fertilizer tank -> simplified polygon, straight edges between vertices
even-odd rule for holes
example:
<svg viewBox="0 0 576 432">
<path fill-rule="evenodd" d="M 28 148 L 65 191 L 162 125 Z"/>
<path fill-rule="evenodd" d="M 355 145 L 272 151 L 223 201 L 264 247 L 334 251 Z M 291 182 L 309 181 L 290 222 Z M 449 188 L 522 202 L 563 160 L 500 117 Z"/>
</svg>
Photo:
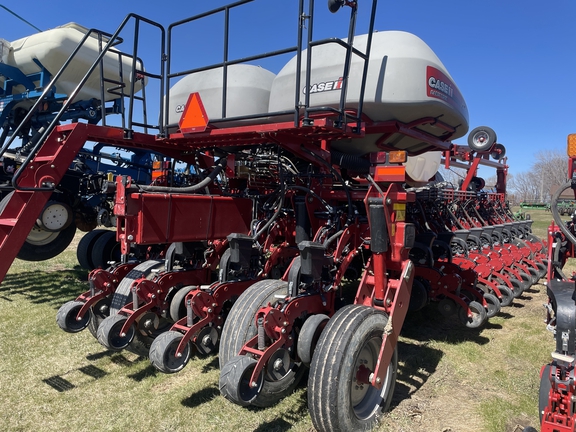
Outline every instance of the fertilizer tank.
<svg viewBox="0 0 576 432">
<path fill-rule="evenodd" d="M 363 113 L 374 122 L 396 120 L 406 124 L 427 117 L 436 118 L 457 130 L 451 139 L 463 137 L 468 132 L 468 112 L 466 104 L 458 88 L 442 63 L 428 45 L 415 35 L 400 31 L 383 31 L 373 35 L 364 101 Z M 310 89 L 305 88 L 305 65 L 301 73 L 301 101 L 307 90 L 310 94 L 310 107 L 339 107 L 345 54 L 345 48 L 335 43 L 313 46 Z M 270 113 L 293 109 L 296 74 L 296 59 L 294 56 L 277 75 L 271 89 L 269 109 Z M 382 134 L 372 134 L 362 138 L 333 142 L 333 147 L 342 152 L 358 155 L 381 150 L 375 143 Z M 353 55 L 347 93 L 347 109 L 357 109 L 364 62 L 357 56 Z M 418 153 L 429 145 L 397 133 L 386 138 L 384 142 L 386 147 Z M 418 128 L 440 138 L 446 132 L 443 128 L 427 125 Z M 364 52 L 368 35 L 359 35 L 354 40 L 354 47 Z"/>
<path fill-rule="evenodd" d="M 10 43 L 7 55 L 2 54 L 2 62 L 8 65 L 16 67 L 27 76 L 42 71 L 35 60 L 39 61 L 53 77 L 57 73 L 87 33 L 87 29 L 75 23 L 70 23 L 65 25 L 17 40 Z M 56 84 L 56 92 L 68 95 L 72 93 L 100 53 L 97 37 L 89 37 Z M 74 100 L 101 99 L 99 66 L 91 75 Z M 103 59 L 104 65 L 104 77 L 116 81 L 120 81 L 119 70 L 119 53 L 112 49 L 106 53 Z M 129 90 L 132 68 L 132 58 L 128 56 L 122 56 L 122 62 L 123 82 Z M 117 99 L 118 95 L 105 92 L 105 100 Z M 142 87 L 142 81 L 138 80 L 135 84 L 135 91 L 139 91 Z M 142 69 L 142 65 L 138 61 L 137 68 Z M 116 85 L 107 83 L 106 87 L 112 87 Z M 102 46 L 108 41 L 104 40 Z M 22 91 L 26 90 L 21 86 Z"/>
<path fill-rule="evenodd" d="M 223 68 L 221 67 L 198 72 L 187 75 L 171 87 L 169 94 L 169 107 L 168 124 L 176 124 L 180 119 L 186 103 L 190 94 L 195 92 L 199 93 L 207 115 L 210 120 L 214 120 L 267 113 L 271 87 L 275 77 L 273 73 L 259 66 L 243 64 L 229 65 L 227 69 L 226 102 L 225 116 L 223 116 Z"/>
</svg>

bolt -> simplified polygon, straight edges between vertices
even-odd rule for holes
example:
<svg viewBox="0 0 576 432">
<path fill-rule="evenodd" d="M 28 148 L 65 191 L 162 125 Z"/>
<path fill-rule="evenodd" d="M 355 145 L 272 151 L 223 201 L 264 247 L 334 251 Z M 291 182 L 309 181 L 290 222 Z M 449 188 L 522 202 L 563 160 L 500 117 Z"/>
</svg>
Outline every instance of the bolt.
<svg viewBox="0 0 576 432">
<path fill-rule="evenodd" d="M 144 327 L 148 329 L 152 328 L 153 324 L 153 321 L 150 319 L 149 319 L 145 321 L 144 326 Z"/>
<path fill-rule="evenodd" d="M 284 321 L 283 323 L 283 327 L 284 325 L 285 327 L 289 325 L 290 324 L 286 321 Z"/>
<path fill-rule="evenodd" d="M 155 299 L 156 297 L 156 295 L 154 294 L 150 296 L 152 297 L 150 298 Z"/>
<path fill-rule="evenodd" d="M 176 354 L 177 355 L 175 356 L 179 358 L 182 357 L 182 352 L 181 354 L 180 352 Z"/>
<path fill-rule="evenodd" d="M 212 307 L 215 307 L 213 308 L 217 307 L 217 303 L 212 303 Z"/>
<path fill-rule="evenodd" d="M 212 313 L 213 311 L 213 309 L 212 308 L 208 308 L 207 311 L 208 313 Z"/>
<path fill-rule="evenodd" d="M 284 365 L 284 363 L 282 359 L 277 359 L 274 363 L 273 368 L 274 366 L 274 370 L 279 371 Z"/>
<path fill-rule="evenodd" d="M 376 383 L 380 384 L 379 383 L 381 382 L 381 378 L 379 377 L 376 378 Z"/>
<path fill-rule="evenodd" d="M 204 346 L 208 346 L 212 341 L 210 336 L 208 335 L 207 335 L 202 339 L 202 343 Z"/>
<path fill-rule="evenodd" d="M 252 387 L 255 388 L 258 386 L 257 382 L 253 381 L 251 384 Z"/>
<path fill-rule="evenodd" d="M 51 164 L 53 165 L 50 165 L 51 168 L 55 168 L 55 165 Z"/>
<path fill-rule="evenodd" d="M 126 333 L 120 333 L 120 337 L 126 337 Z"/>
<path fill-rule="evenodd" d="M 286 329 L 284 327 L 281 331 L 282 334 L 285 334 L 286 333 Z"/>
<path fill-rule="evenodd" d="M 129 241 L 133 241 L 134 240 L 134 236 L 130 234 L 130 235 L 127 236 L 127 240 Z"/>
</svg>

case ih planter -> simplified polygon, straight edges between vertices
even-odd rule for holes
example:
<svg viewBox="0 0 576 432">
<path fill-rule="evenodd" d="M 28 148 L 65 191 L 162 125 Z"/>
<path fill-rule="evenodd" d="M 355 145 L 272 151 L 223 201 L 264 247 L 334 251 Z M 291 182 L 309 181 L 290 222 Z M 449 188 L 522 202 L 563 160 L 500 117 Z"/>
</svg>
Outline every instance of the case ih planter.
<svg viewBox="0 0 576 432">
<path fill-rule="evenodd" d="M 491 128 L 477 128 L 470 133 L 469 148 L 463 150 L 451 142 L 468 132 L 468 113 L 464 100 L 445 67 L 428 46 L 417 37 L 403 32 L 373 32 L 376 3 L 330 0 L 329 11 L 349 10 L 348 39 L 313 40 L 313 18 L 326 10 L 314 7 L 314 1 L 298 1 L 296 45 L 257 56 L 230 58 L 230 11 L 251 4 L 245 0 L 170 25 L 167 34 L 161 25 L 131 14 L 108 40 L 116 42 L 129 22 L 135 29 L 132 59 L 137 59 L 141 27 L 158 31 L 162 44 L 155 61 L 146 61 L 146 71 L 133 64 L 127 83 L 122 127 L 81 123 L 57 125 L 70 103 L 65 102 L 13 179 L 17 188 L 0 216 L 0 250 L 5 258 L 0 267 L 2 277 L 36 218 L 73 158 L 88 140 L 130 149 L 145 149 L 186 164 L 186 184 L 137 185 L 127 175 L 116 178 L 114 213 L 120 250 L 118 263 L 90 274 L 91 289 L 60 309 L 57 322 L 68 332 L 89 328 L 106 347 L 149 353 L 154 366 L 167 373 L 181 371 L 194 351 L 204 355 L 220 347 L 220 392 L 237 405 L 269 406 L 288 394 L 308 372 L 309 409 L 317 430 L 361 430 L 371 428 L 390 404 L 396 380 L 398 337 L 409 308 L 417 309 L 436 299 L 444 312 L 457 311 L 467 327 L 479 327 L 526 284 L 519 270 L 537 270 L 533 257 L 540 245 L 526 247 L 513 237 L 529 235 L 522 229 L 492 226 L 509 220 L 504 210 L 505 176 L 504 151 Z M 178 42 L 174 35 L 184 28 L 192 32 L 204 17 L 225 19 L 223 62 L 176 72 L 172 49 Z M 470 213 L 470 200 L 477 207 L 485 196 L 467 191 L 483 189 L 474 176 L 479 163 L 498 169 L 498 214 L 476 215 L 474 223 L 454 210 Z M 133 119 L 134 83 L 139 79 L 158 82 L 159 122 L 155 124 Z M 437 172 L 442 153 L 446 164 L 469 168 L 469 174 L 459 191 L 435 186 L 421 190 Z M 276 75 L 253 64 L 289 54 L 294 57 Z M 107 42 L 70 96 L 79 93 L 113 44 Z M 90 36 L 86 36 L 53 80 L 62 78 Z M 357 13 L 365 13 L 368 33 L 355 35 Z M 505 264 L 505 249 L 523 259 L 521 264 Z M 343 287 L 343 278 L 359 281 L 348 293 Z M 477 279 L 488 263 L 495 269 Z"/>
</svg>

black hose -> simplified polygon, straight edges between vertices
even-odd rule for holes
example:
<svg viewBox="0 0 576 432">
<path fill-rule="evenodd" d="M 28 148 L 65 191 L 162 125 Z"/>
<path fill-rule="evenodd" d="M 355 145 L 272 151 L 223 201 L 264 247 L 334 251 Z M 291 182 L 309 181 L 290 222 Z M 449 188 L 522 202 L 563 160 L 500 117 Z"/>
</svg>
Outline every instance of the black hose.
<svg viewBox="0 0 576 432">
<path fill-rule="evenodd" d="M 364 158 L 357 156 L 348 154 L 334 150 L 330 150 L 331 158 L 332 163 L 344 168 L 360 173 L 369 173 L 370 167 L 370 162 Z"/>
<path fill-rule="evenodd" d="M 175 187 L 153 186 L 139 186 L 140 190 L 148 192 L 155 192 L 178 193 L 188 193 L 195 192 L 208 186 L 222 171 L 226 165 L 227 159 L 225 158 L 220 158 L 216 163 L 214 170 L 204 179 L 200 182 L 194 185 L 186 187 Z"/>
<path fill-rule="evenodd" d="M 556 224 L 568 240 L 574 245 L 576 245 L 576 238 L 567 228 L 562 220 L 557 207 L 557 203 L 561 194 L 567 189 L 572 187 L 572 181 L 568 181 L 567 183 L 558 188 L 554 195 L 552 196 L 551 205 L 551 210 L 554 220 Z M 560 266 L 554 265 L 554 266 L 559 274 L 563 279 L 567 279 L 561 270 Z M 559 249 L 557 246 L 556 251 L 554 258 L 554 262 L 558 262 L 559 254 Z"/>
</svg>

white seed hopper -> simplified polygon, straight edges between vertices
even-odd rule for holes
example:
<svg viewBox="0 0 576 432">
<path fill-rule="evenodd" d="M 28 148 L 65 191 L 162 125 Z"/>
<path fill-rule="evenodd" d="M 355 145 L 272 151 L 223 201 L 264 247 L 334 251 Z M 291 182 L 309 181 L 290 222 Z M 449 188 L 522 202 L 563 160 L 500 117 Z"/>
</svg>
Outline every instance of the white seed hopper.
<svg viewBox="0 0 576 432">
<path fill-rule="evenodd" d="M 34 60 L 38 61 L 49 71 L 52 76 L 57 73 L 87 33 L 87 29 L 75 23 L 70 23 L 65 25 L 20 39 L 9 43 L 3 40 L 1 59 L 3 63 L 16 67 L 22 72 L 27 75 L 42 71 Z M 58 93 L 71 94 L 100 53 L 97 37 L 90 37 L 77 54 L 58 82 L 56 89 Z M 132 68 L 132 57 L 120 56 L 117 51 L 111 50 L 104 57 L 104 77 L 113 80 L 120 81 L 120 70 L 122 70 L 123 81 L 126 86 L 124 92 L 129 92 L 130 79 Z M 87 100 L 92 98 L 101 99 L 99 66 L 90 77 L 74 100 Z M 110 100 L 118 98 L 118 96 L 105 92 L 105 99 Z M 136 92 L 142 88 L 142 80 L 138 80 L 135 84 Z M 107 82 L 106 89 L 116 85 Z M 137 69 L 143 67 L 138 62 Z M 0 82 L 4 81 L 3 77 Z"/>
<path fill-rule="evenodd" d="M 458 88 L 442 63 L 431 49 L 415 35 L 399 31 L 384 31 L 373 34 L 363 111 L 372 121 L 384 121 L 395 120 L 408 123 L 427 117 L 437 118 L 457 130 L 452 139 L 464 136 L 468 130 L 468 112 L 466 104 Z M 305 92 L 310 91 L 310 107 L 339 107 L 345 51 L 343 47 L 335 43 L 312 47 L 311 86 L 305 90 L 305 69 L 301 73 L 301 94 L 303 102 Z M 296 72 L 296 59 L 294 56 L 278 74 L 271 89 L 269 113 L 293 109 Z M 364 62 L 357 56 L 353 56 L 347 95 L 347 109 L 357 109 Z M 346 153 L 361 154 L 379 150 L 375 143 L 380 136 L 376 134 L 360 139 L 343 141 L 333 144 L 337 149 Z M 428 146 L 419 141 L 399 134 L 394 134 L 385 141 L 386 146 L 417 152 Z M 368 35 L 359 35 L 354 40 L 354 46 L 364 52 Z M 438 137 L 445 133 L 444 129 L 425 125 L 421 129 Z"/>
</svg>

